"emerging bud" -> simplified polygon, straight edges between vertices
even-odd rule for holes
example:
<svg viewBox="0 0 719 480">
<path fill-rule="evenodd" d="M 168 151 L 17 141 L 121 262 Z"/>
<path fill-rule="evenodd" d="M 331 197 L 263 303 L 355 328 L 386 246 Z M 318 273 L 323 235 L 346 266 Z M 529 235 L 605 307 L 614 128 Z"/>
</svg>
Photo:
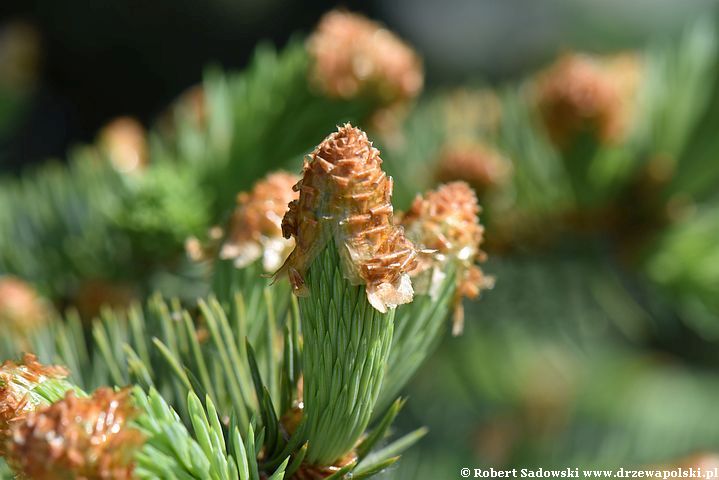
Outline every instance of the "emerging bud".
<svg viewBox="0 0 719 480">
<path fill-rule="evenodd" d="M 112 121 L 104 127 L 99 134 L 99 145 L 102 152 L 108 156 L 113 168 L 122 173 L 134 173 L 145 168 L 149 160 L 149 156 L 145 130 L 135 119 L 128 117 L 121 117 Z"/>
<path fill-rule="evenodd" d="M 445 148 L 440 154 L 435 178 L 441 183 L 459 180 L 465 181 L 481 195 L 503 184 L 508 178 L 511 173 L 512 167 L 508 160 L 493 148 L 483 143 L 459 143 Z"/>
<path fill-rule="evenodd" d="M 266 272 L 274 272 L 283 264 L 292 249 L 294 241 L 283 238 L 281 223 L 289 203 L 299 197 L 292 187 L 298 180 L 297 175 L 279 171 L 270 174 L 255 184 L 251 192 L 242 192 L 237 197 L 237 207 L 232 217 L 227 238 L 220 251 L 220 259 L 233 259 L 236 268 L 243 268 L 261 257 L 263 267 Z"/>
<path fill-rule="evenodd" d="M 443 281 L 447 264 L 452 262 L 456 269 L 455 320 L 453 331 L 456 335 L 461 332 L 463 324 L 462 297 L 476 298 L 482 290 L 493 287 L 494 279 L 483 274 L 481 270 L 475 263 L 486 260 L 486 254 L 480 249 L 484 230 L 478 219 L 480 209 L 475 194 L 465 182 L 455 182 L 440 186 L 437 190 L 426 193 L 424 197 L 417 197 L 408 212 L 403 216 L 402 221 L 410 238 L 428 252 L 420 256 L 420 260 L 411 274 L 418 293 L 434 296 Z"/>
<path fill-rule="evenodd" d="M 631 127 L 632 116 L 635 112 L 636 93 L 640 78 L 640 62 L 636 56 L 626 54 L 608 58 L 598 58 L 587 55 L 572 53 L 563 56 L 536 79 L 536 100 L 538 109 L 551 140 L 559 147 L 567 147 L 577 135 L 586 132 L 591 133 L 602 143 L 616 143 L 623 140 Z"/>
<path fill-rule="evenodd" d="M 308 49 L 313 61 L 310 79 L 329 97 L 348 99 L 363 95 L 368 95 L 377 99 L 383 105 L 391 105 L 405 102 L 417 96 L 423 85 L 423 76 L 421 60 L 411 48 L 389 31 L 378 24 L 362 16 L 347 12 L 334 10 L 324 15 L 313 34 L 308 41 Z"/>
<path fill-rule="evenodd" d="M 44 365 L 37 361 L 36 356 L 26 353 L 22 362 L 18 364 L 11 361 L 5 361 L 0 367 L 0 457 L 6 453 L 5 448 L 7 441 L 10 437 L 10 429 L 12 425 L 47 402 L 43 396 L 35 392 L 36 388 L 49 381 L 62 379 L 66 377 L 68 372 L 62 367 Z M 70 384 L 65 384 L 68 388 Z"/>
<path fill-rule="evenodd" d="M 282 223 L 282 231 L 286 238 L 294 237 L 297 244 L 280 271 L 287 271 L 296 293 L 303 295 L 305 288 L 303 277 L 312 262 L 330 241 L 334 241 L 341 259 L 343 276 L 353 285 L 365 285 L 368 301 L 380 312 L 411 301 L 413 292 L 408 273 L 415 268 L 417 253 L 411 242 L 405 238 L 403 228 L 393 225 L 392 181 L 381 169 L 382 159 L 363 131 L 346 124 L 323 141 L 305 161 L 302 178 L 293 188 L 300 192 L 299 199 L 291 202 Z"/>
<path fill-rule="evenodd" d="M 47 304 L 30 285 L 12 276 L 1 276 L 0 281 L 0 330 L 20 334 L 27 333 L 44 325 L 48 320 L 50 312 Z"/>
<path fill-rule="evenodd" d="M 92 397 L 79 398 L 72 392 L 68 392 L 65 398 L 45 408 L 29 414 L 22 421 L 12 425 L 12 436 L 9 446 L 8 456 L 9 464 L 20 474 L 36 480 L 65 478 L 123 480 L 133 478 L 134 456 L 137 450 L 143 443 L 143 434 L 128 424 L 137 414 L 132 404 L 128 389 L 117 393 L 106 387 L 96 391 Z"/>
</svg>

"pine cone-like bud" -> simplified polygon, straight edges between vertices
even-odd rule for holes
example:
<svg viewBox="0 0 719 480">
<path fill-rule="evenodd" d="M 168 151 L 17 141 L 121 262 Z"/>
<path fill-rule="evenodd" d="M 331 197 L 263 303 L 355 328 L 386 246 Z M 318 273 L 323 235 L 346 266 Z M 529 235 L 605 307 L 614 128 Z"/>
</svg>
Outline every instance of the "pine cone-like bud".
<svg viewBox="0 0 719 480">
<path fill-rule="evenodd" d="M 2 276 L 0 280 L 0 330 L 22 334 L 33 330 L 45 324 L 49 318 L 50 312 L 47 304 L 30 285 L 12 276 Z"/>
<path fill-rule="evenodd" d="M 228 236 L 220 251 L 220 259 L 233 259 L 236 268 L 244 268 L 261 257 L 264 270 L 268 272 L 275 272 L 286 259 L 292 249 L 294 241 L 283 238 L 282 229 L 282 219 L 287 210 L 287 205 L 299 197 L 292 187 L 298 182 L 299 176 L 285 172 L 279 171 L 270 174 L 265 178 L 255 184 L 251 192 L 241 192 L 237 198 L 237 207 L 232 217 Z"/>
<path fill-rule="evenodd" d="M 559 147 L 567 147 L 575 136 L 583 132 L 590 133 L 603 143 L 616 143 L 623 140 L 631 127 L 631 118 L 635 111 L 636 92 L 640 77 L 640 63 L 637 57 L 627 54 L 604 59 L 574 53 L 564 55 L 553 65 L 540 75 L 536 82 L 536 99 L 538 108 L 551 140 Z"/>
<path fill-rule="evenodd" d="M 0 456 L 4 456 L 6 452 L 6 444 L 10 436 L 10 429 L 13 424 L 19 421 L 29 413 L 34 411 L 44 403 L 42 398 L 33 392 L 34 389 L 49 380 L 66 378 L 68 372 L 62 367 L 44 365 L 37 361 L 36 356 L 26 353 L 21 363 L 6 361 L 0 366 Z"/>
<path fill-rule="evenodd" d="M 493 148 L 483 143 L 460 143 L 445 148 L 440 154 L 436 174 L 437 181 L 442 183 L 460 180 L 465 181 L 481 195 L 503 184 L 511 173 L 511 163 Z"/>
<path fill-rule="evenodd" d="M 310 78 L 327 96 L 346 99 L 364 95 L 369 95 L 379 100 L 382 105 L 388 105 L 405 102 L 417 96 L 421 90 L 423 82 L 422 64 L 420 59 L 410 47 L 382 26 L 360 15 L 342 11 L 331 11 L 323 16 L 314 32 L 308 41 L 308 49 L 313 62 Z"/>
<path fill-rule="evenodd" d="M 412 274 L 414 283 L 418 293 L 434 295 L 444 279 L 443 272 L 448 262 L 454 262 L 457 269 L 457 281 L 455 299 L 455 323 L 453 331 L 456 335 L 461 332 L 463 324 L 463 314 L 461 306 L 461 297 L 476 298 L 483 289 L 492 288 L 494 281 L 492 277 L 485 276 L 476 263 L 486 260 L 486 255 L 480 248 L 483 238 L 484 227 L 479 223 L 478 215 L 480 210 L 474 191 L 465 182 L 455 182 L 440 186 L 437 190 L 426 193 L 424 197 L 417 197 L 409 210 L 401 219 L 409 237 L 425 251 Z"/>
<path fill-rule="evenodd" d="M 281 271 L 287 270 L 296 293 L 302 294 L 305 287 L 303 277 L 308 267 L 329 241 L 334 241 L 342 261 L 343 276 L 353 285 L 365 285 L 368 301 L 380 312 L 412 300 L 413 291 L 408 273 L 415 268 L 417 254 L 413 245 L 404 235 L 403 228 L 393 225 L 392 181 L 381 168 L 380 153 L 361 130 L 346 124 L 323 141 L 305 161 L 302 179 L 293 187 L 300 192 L 299 199 L 291 202 L 282 223 L 284 237 L 295 237 L 296 245 Z"/>
<path fill-rule="evenodd" d="M 136 415 L 128 390 L 114 392 L 106 387 L 96 391 L 92 397 L 79 398 L 72 392 L 68 392 L 65 398 L 45 408 L 29 414 L 21 421 L 12 426 L 12 437 L 9 444 L 8 457 L 9 463 L 17 473 L 36 480 L 66 478 L 78 479 L 119 480 L 133 478 L 134 456 L 137 450 L 143 443 L 143 434 L 128 424 Z"/>
<path fill-rule="evenodd" d="M 102 152 L 108 156 L 113 168 L 122 173 L 138 172 L 145 168 L 149 160 L 149 156 L 145 130 L 135 119 L 128 117 L 120 117 L 105 125 L 99 135 L 99 145 Z"/>
</svg>

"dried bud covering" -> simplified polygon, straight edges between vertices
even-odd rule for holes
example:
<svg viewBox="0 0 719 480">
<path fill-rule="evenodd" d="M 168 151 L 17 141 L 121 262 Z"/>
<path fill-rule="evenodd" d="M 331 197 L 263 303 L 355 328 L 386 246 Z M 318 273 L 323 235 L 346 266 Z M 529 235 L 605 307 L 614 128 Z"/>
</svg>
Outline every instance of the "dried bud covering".
<svg viewBox="0 0 719 480">
<path fill-rule="evenodd" d="M 22 421 L 12 425 L 12 435 L 8 451 L 8 462 L 16 472 L 36 480 L 66 478 L 91 480 L 99 479 L 116 480 L 133 478 L 133 460 L 135 452 L 144 443 L 141 432 L 127 424 L 137 415 L 127 390 L 114 392 L 106 387 L 96 391 L 91 398 L 77 398 L 73 392 L 68 392 L 64 399 L 28 415 Z"/>
<path fill-rule="evenodd" d="M 410 241 L 405 238 L 403 228 L 393 225 L 392 181 L 381 169 L 382 159 L 363 131 L 346 124 L 324 140 L 305 161 L 303 177 L 294 187 L 300 194 L 299 199 L 291 202 L 282 223 L 282 230 L 285 238 L 294 237 L 297 244 L 280 271 L 287 271 L 296 293 L 301 294 L 305 288 L 303 276 L 310 264 L 330 240 L 334 239 L 342 261 L 343 276 L 354 285 L 365 284 L 369 302 L 380 312 L 412 300 L 413 291 L 408 273 L 416 267 L 416 250 Z"/>
<path fill-rule="evenodd" d="M 630 128 L 636 100 L 636 92 L 640 78 L 640 62 L 636 56 L 627 54 L 602 59 L 580 54 L 565 54 L 536 80 L 536 98 L 538 109 L 552 142 L 561 147 L 566 147 L 578 133 L 588 132 L 596 136 L 598 140 L 604 143 L 614 143 L 624 140 Z"/>
<path fill-rule="evenodd" d="M 453 330 L 455 334 L 461 333 L 463 325 L 462 297 L 475 298 L 480 294 L 481 290 L 491 288 L 494 282 L 493 278 L 484 275 L 482 271 L 475 263 L 485 261 L 486 255 L 480 248 L 483 238 L 484 227 L 479 223 L 478 215 L 480 210 L 475 194 L 465 182 L 455 182 L 447 184 L 416 198 L 410 209 L 402 218 L 408 237 L 425 250 L 416 267 L 411 273 L 418 292 L 433 296 L 444 279 L 443 271 L 447 262 L 455 262 L 457 279 L 455 298 L 455 322 Z"/>
<path fill-rule="evenodd" d="M 11 331 L 17 333 L 25 333 L 44 325 L 49 317 L 49 309 L 43 298 L 28 284 L 12 276 L 1 276 L 0 281 L 0 331 Z"/>
<path fill-rule="evenodd" d="M 37 361 L 36 356 L 29 354 L 25 354 L 22 362 L 18 364 L 11 361 L 5 361 L 0 367 L 0 456 L 5 455 L 5 446 L 10 434 L 10 426 L 38 407 L 39 403 L 37 398 L 31 395 L 31 391 L 36 387 L 49 379 L 56 379 L 65 378 L 68 372 L 62 367 L 44 365 Z"/>
<path fill-rule="evenodd" d="M 130 173 L 142 170 L 148 164 L 148 150 L 145 130 L 135 119 L 128 117 L 121 117 L 112 121 L 103 128 L 99 135 L 99 145 L 101 149 L 108 157 L 113 167 L 121 173 Z"/>
<path fill-rule="evenodd" d="M 281 225 L 283 216 L 287 210 L 287 205 L 299 197 L 292 187 L 298 180 L 298 176 L 290 173 L 279 171 L 270 174 L 254 186 L 251 192 L 241 192 L 237 198 L 237 207 L 231 220 L 228 237 L 220 250 L 220 259 L 234 259 L 234 263 L 237 268 L 245 267 L 261 257 L 265 272 L 272 272 L 278 269 L 286 259 L 294 244 L 292 240 L 283 238 Z"/>
<path fill-rule="evenodd" d="M 447 182 L 459 180 L 465 181 L 481 195 L 504 183 L 511 173 L 511 163 L 493 148 L 482 143 L 471 142 L 465 142 L 445 147 L 440 154 L 435 178 L 440 182 Z"/>
<path fill-rule="evenodd" d="M 406 101 L 416 97 L 421 90 L 423 82 L 423 76 L 421 60 L 413 50 L 392 33 L 373 21 L 359 15 L 342 11 L 332 11 L 323 16 L 313 34 L 308 41 L 308 49 L 313 61 L 311 79 L 327 96 L 348 99 L 361 95 L 370 95 L 380 100 L 383 105 L 389 105 Z"/>
</svg>

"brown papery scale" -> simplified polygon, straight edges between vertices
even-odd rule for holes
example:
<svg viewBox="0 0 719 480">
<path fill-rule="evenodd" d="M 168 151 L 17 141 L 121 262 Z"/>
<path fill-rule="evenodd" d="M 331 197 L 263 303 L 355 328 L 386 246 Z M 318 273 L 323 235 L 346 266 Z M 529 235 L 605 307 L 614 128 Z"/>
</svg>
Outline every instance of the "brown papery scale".
<svg viewBox="0 0 719 480">
<path fill-rule="evenodd" d="M 323 141 L 305 161 L 302 178 L 293 188 L 299 192 L 299 199 L 291 202 L 282 223 L 284 237 L 295 239 L 295 247 L 278 274 L 286 270 L 296 293 L 302 295 L 307 293 L 303 278 L 311 263 L 330 241 L 335 241 L 341 260 L 344 277 L 353 285 L 366 285 L 367 299 L 380 312 L 412 300 L 413 292 L 408 273 L 415 268 L 417 252 L 412 243 L 405 237 L 403 229 L 393 224 L 392 180 L 382 171 L 380 153 L 360 129 L 345 124 Z"/>
<path fill-rule="evenodd" d="M 10 436 L 10 428 L 12 424 L 17 422 L 36 409 L 37 405 L 31 399 L 29 391 L 36 386 L 50 378 L 65 378 L 69 374 L 65 368 L 58 366 L 45 365 L 37 361 L 36 357 L 31 354 L 25 354 L 21 362 L 5 361 L 0 367 L 0 457 L 6 453 L 6 443 Z"/>
<path fill-rule="evenodd" d="M 402 224 L 413 241 L 424 249 L 416 268 L 411 273 L 416 289 L 423 294 L 435 295 L 444 279 L 444 269 L 449 262 L 455 262 L 456 270 L 455 313 L 453 333 L 458 334 L 462 332 L 464 315 L 461 301 L 463 297 L 476 298 L 482 290 L 490 288 L 494 285 L 494 278 L 485 275 L 476 263 L 486 261 L 486 254 L 480 248 L 483 238 L 484 228 L 479 222 L 480 209 L 474 191 L 464 182 L 453 182 L 442 186 L 415 199 L 410 209 L 402 218 Z"/>
<path fill-rule="evenodd" d="M 93 480 L 123 480 L 133 478 L 134 455 L 143 442 L 143 434 L 128 424 L 137 414 L 127 390 L 115 392 L 108 388 L 98 389 L 90 398 L 79 398 L 72 392 L 68 392 L 64 399 L 28 415 L 21 421 L 12 426 L 12 436 L 8 452 L 9 463 L 15 471 L 35 480 L 48 480 L 62 478 Z"/>
</svg>

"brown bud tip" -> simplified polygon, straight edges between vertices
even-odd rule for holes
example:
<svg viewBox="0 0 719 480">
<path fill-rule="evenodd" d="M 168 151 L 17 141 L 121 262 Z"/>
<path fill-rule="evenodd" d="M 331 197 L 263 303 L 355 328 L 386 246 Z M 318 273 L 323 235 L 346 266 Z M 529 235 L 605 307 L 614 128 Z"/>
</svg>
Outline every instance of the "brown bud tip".
<svg viewBox="0 0 719 480">
<path fill-rule="evenodd" d="M 509 161 L 493 148 L 483 143 L 467 142 L 445 147 L 440 154 L 435 178 L 440 182 L 447 182 L 459 180 L 465 181 L 481 195 L 503 184 L 509 177 L 512 169 Z"/>
<path fill-rule="evenodd" d="M 8 459 L 11 466 L 18 473 L 37 480 L 65 478 L 122 480 L 132 478 L 134 454 L 143 442 L 142 433 L 127 424 L 137 415 L 127 389 L 116 393 L 106 387 L 98 390 L 90 398 L 77 398 L 73 392 L 68 392 L 64 399 L 28 415 L 21 421 L 12 426 L 12 437 L 9 443 Z"/>
<path fill-rule="evenodd" d="M 270 174 L 262 180 L 256 183 L 251 191 L 240 193 L 237 198 L 237 207 L 231 220 L 228 237 L 220 249 L 220 259 L 233 259 L 236 267 L 243 268 L 261 257 L 265 272 L 274 272 L 282 265 L 294 245 L 294 241 L 283 238 L 282 229 L 282 219 L 289 203 L 298 198 L 298 194 L 293 189 L 293 185 L 300 179 L 297 175 L 279 171 Z"/>
<path fill-rule="evenodd" d="M 630 127 L 636 101 L 636 92 L 640 77 L 640 63 L 637 56 L 626 54 L 604 59 L 581 54 L 571 53 L 561 57 L 536 80 L 536 100 L 538 109 L 551 140 L 559 147 L 566 147 L 576 135 L 585 132 L 592 134 L 600 141 L 606 143 L 615 143 L 624 139 Z"/>
<path fill-rule="evenodd" d="M 107 124 L 101 131 L 99 135 L 99 145 L 102 152 L 107 155 L 113 167 L 121 173 L 129 173 L 141 171 L 147 165 L 149 158 L 145 129 L 135 119 L 128 117 L 120 117 Z"/>
<path fill-rule="evenodd" d="M 56 378 L 65 378 L 68 373 L 63 367 L 43 365 L 31 354 L 25 354 L 21 363 L 6 361 L 0 366 L 0 456 L 4 455 L 6 443 L 10 435 L 10 428 L 12 424 L 18 421 L 38 407 L 38 402 L 30 393 L 35 387 L 49 379 Z"/>
<path fill-rule="evenodd" d="M 26 333 L 43 325 L 47 322 L 50 314 L 49 307 L 45 301 L 31 286 L 17 278 L 10 276 L 0 276 L 0 331 L 9 331 L 17 333 Z"/>
<path fill-rule="evenodd" d="M 304 288 L 302 277 L 313 260 L 330 240 L 334 239 L 341 257 L 344 276 L 353 284 L 366 284 L 368 300 L 381 313 L 397 305 L 411 302 L 413 292 L 408 274 L 416 265 L 416 249 L 405 237 L 403 229 L 393 224 L 392 181 L 381 169 L 382 159 L 363 131 L 346 124 L 323 141 L 305 161 L 302 179 L 294 187 L 299 193 L 299 200 L 292 201 L 281 225 L 285 237 L 295 237 L 296 245 L 281 271 L 287 271 L 297 292 Z"/>
<path fill-rule="evenodd" d="M 476 298 L 482 290 L 492 288 L 495 279 L 484 275 L 482 271 L 475 263 L 485 261 L 486 255 L 480 248 L 483 238 L 484 227 L 479 223 L 478 215 L 480 210 L 474 191 L 465 182 L 453 182 L 428 192 L 422 197 L 418 196 L 407 213 L 401 218 L 408 237 L 425 251 L 412 274 L 417 290 L 431 296 L 436 295 L 444 277 L 443 273 L 448 262 L 455 262 L 457 281 L 455 300 L 455 334 L 460 333 L 463 320 L 461 305 L 461 297 Z"/>
<path fill-rule="evenodd" d="M 308 41 L 308 50 L 313 62 L 311 72 L 311 79 L 327 96 L 347 99 L 362 95 L 369 95 L 377 99 L 384 105 L 401 103 L 417 96 L 421 90 L 423 82 L 422 62 L 412 49 L 387 29 L 363 16 L 343 11 L 334 10 L 324 15 Z"/>
</svg>

